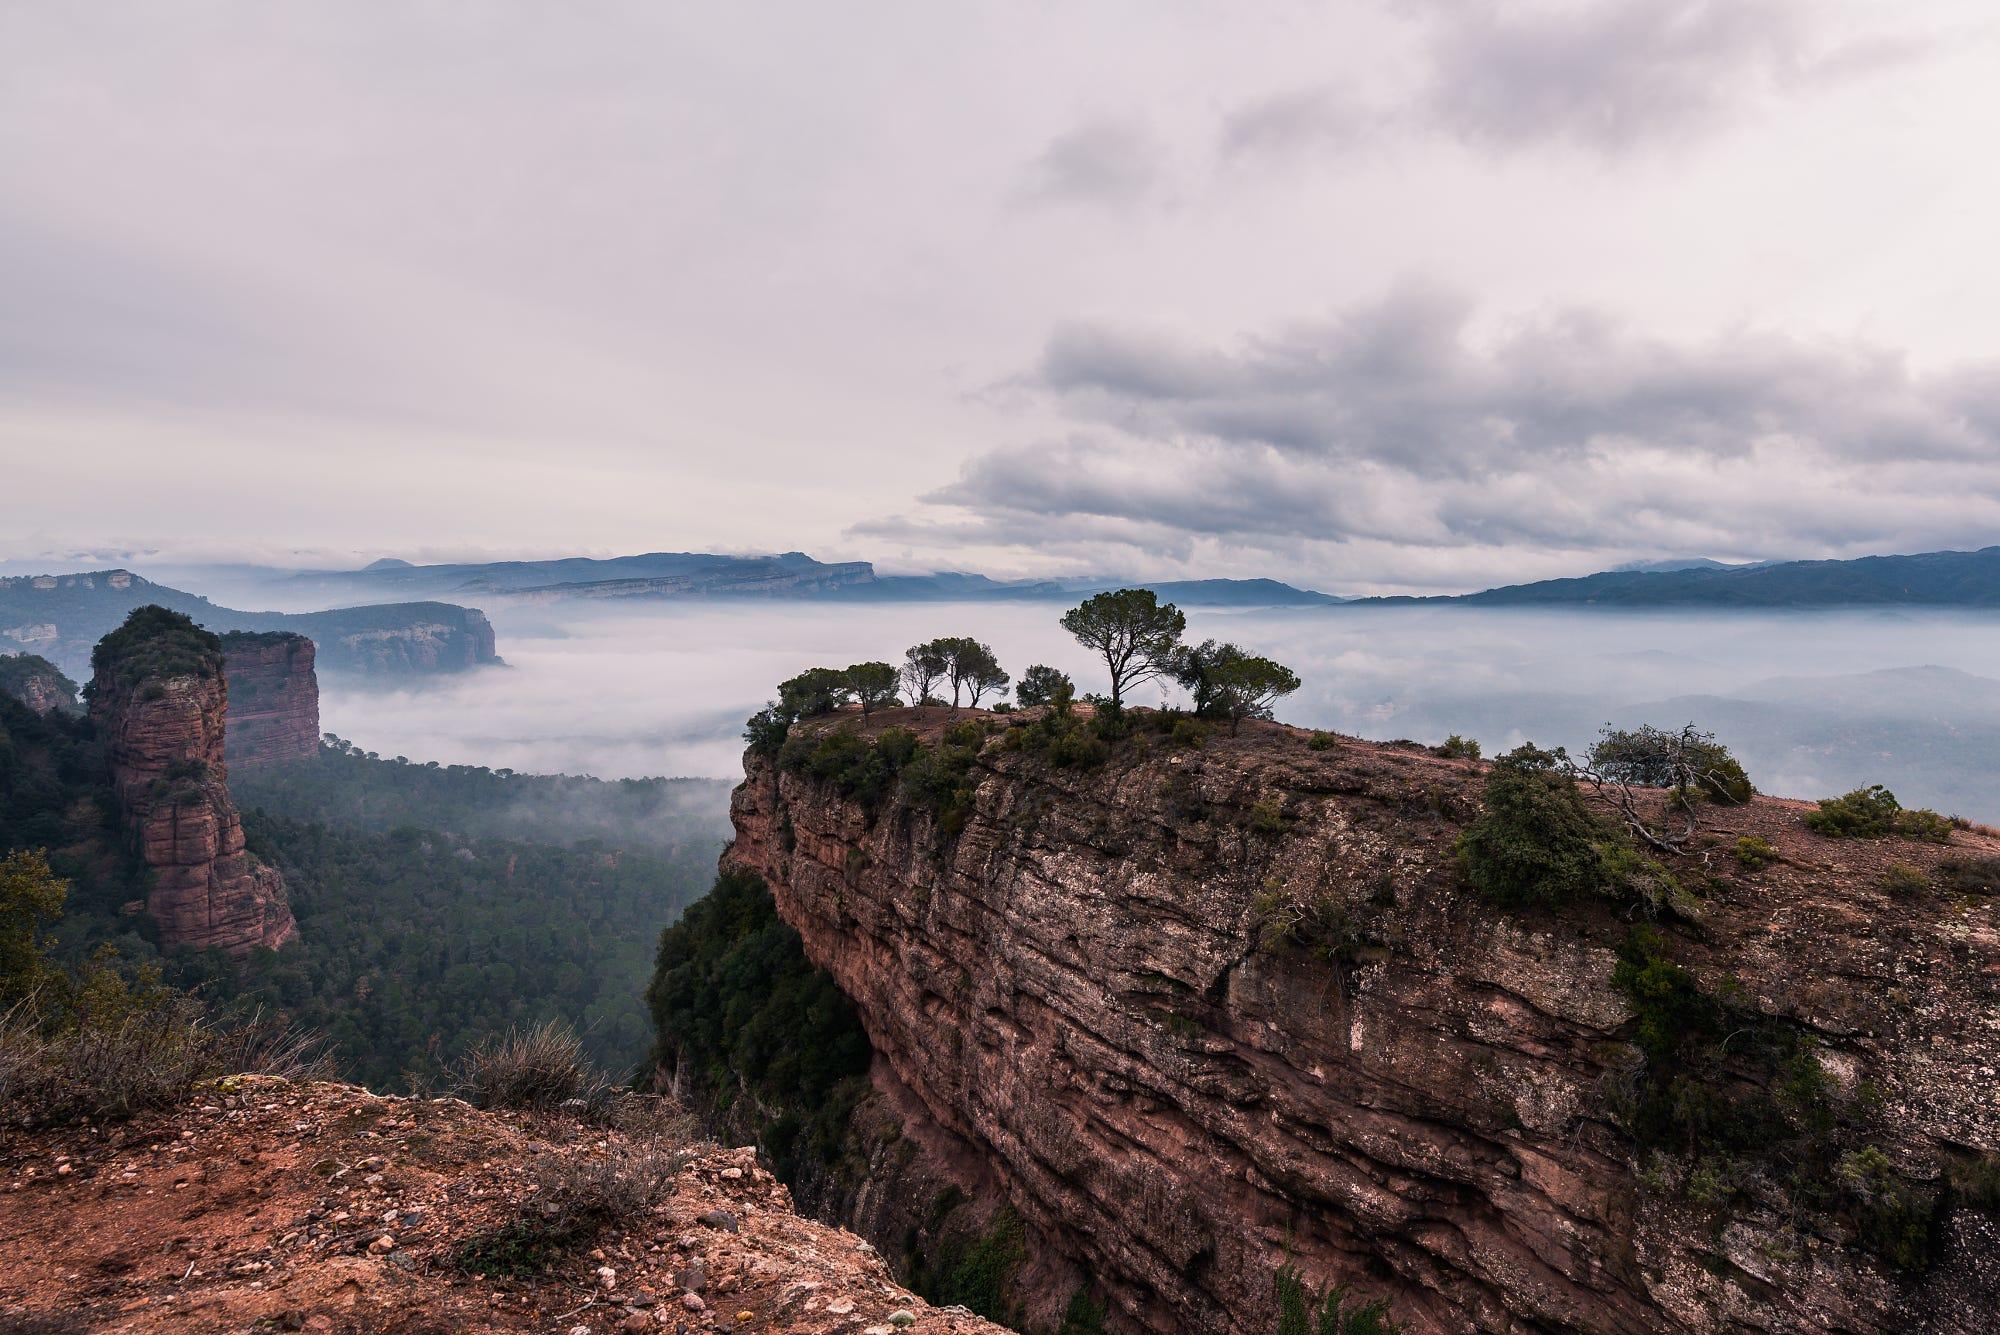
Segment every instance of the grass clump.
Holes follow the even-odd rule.
[[[1946,889],[1955,893],[1982,898],[2000,895],[2000,857],[1977,855],[1947,857],[1937,864],[1936,875],[1939,883]]]
[[[600,1112],[613,1097],[609,1085],[584,1057],[580,1040],[568,1026],[558,1021],[548,1021],[525,1030],[509,1029],[504,1036],[483,1040],[470,1051],[461,1064],[460,1081],[471,1102],[482,1108],[550,1112],[565,1108]]]
[[[17,852],[0,860],[0,1116],[19,1125],[37,1126],[123,1118],[186,1101],[204,1081],[246,1072],[299,1080],[324,1076],[328,1069],[318,1037],[267,1021],[260,1012],[219,1018],[189,994],[164,985],[156,965],[125,970],[107,947],[74,972],[51,963],[39,930],[62,913],[69,883],[53,875],[41,853]]]
[[[453,1251],[453,1264],[461,1271],[495,1277],[534,1275],[588,1247],[608,1230],[633,1228],[649,1214],[685,1161],[685,1155],[652,1149],[623,1149],[604,1154],[542,1152],[528,1166],[529,1191],[518,1216],[462,1240]]]
[[[1905,809],[1891,792],[1879,784],[1857,789],[1838,797],[1820,800],[1817,810],[1806,815],[1804,824],[1814,832],[1833,838],[1876,839],[1895,837],[1937,843],[1947,843],[1954,828],[1951,820],[1930,809]]]

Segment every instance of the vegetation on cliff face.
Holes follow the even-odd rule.
[[[654,978],[647,994],[658,1037],[657,1064],[675,1078],[683,1097],[712,1123],[726,1120],[756,1136],[781,1179],[789,1183],[834,1157],[872,1052],[851,1004],[829,978],[806,960],[797,932],[779,918],[768,887],[754,875],[730,871],[661,935]]]

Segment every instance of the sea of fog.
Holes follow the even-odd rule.
[[[1227,638],[1293,666],[1305,685],[1277,711],[1284,720],[1374,738],[1437,741],[1453,731],[1480,740],[1490,756],[1524,741],[1578,747],[1605,723],[1701,724],[1734,748],[1764,792],[1813,798],[1880,781],[1906,801],[1989,821],[2000,820],[2000,679],[2000,617],[1915,611],[1674,613],[1507,611],[1444,606],[1191,612],[1189,636]],[[545,772],[733,777],[739,773],[740,725],[780,680],[807,666],[899,657],[909,643],[949,633],[987,640],[1011,672],[1042,661],[1072,672],[1082,689],[1101,689],[1101,670],[1056,624],[1061,608],[1043,604],[837,605],[777,602],[703,602],[616,608],[565,606],[492,611],[506,667],[384,692],[328,682],[324,727],[381,754]],[[1164,692],[1148,685],[1136,701],[1153,704]]]

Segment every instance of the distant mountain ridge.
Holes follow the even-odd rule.
[[[1755,608],[1874,606],[2000,607],[2000,545],[1968,552],[1952,551],[1737,566],[1704,566],[1667,570],[1613,570],[1587,576],[1498,587],[1470,594],[1427,597],[1398,596],[1356,600],[1352,605],[1451,603],[1480,606],[1565,606]]]
[[[220,606],[201,596],[154,582],[123,568],[58,575],[0,577],[0,649],[41,654],[75,677],[89,676],[91,648],[137,607],[153,604],[185,614],[210,631],[289,631],[307,636],[317,644],[319,665],[326,670],[393,676],[455,671],[498,662],[492,627],[481,611],[438,601],[402,602],[304,613],[248,612]]]
[[[971,572],[945,571],[919,575],[878,575],[870,561],[822,562],[796,551],[764,556],[664,551],[623,557],[416,565],[389,556],[351,572],[314,571],[285,577],[278,584],[293,595],[303,592],[361,601],[383,596],[474,597],[530,604],[574,600],[616,601],[694,598],[827,598],[867,602],[1072,600],[1101,590],[1149,586],[1163,599],[1193,606],[1303,606],[1335,604],[1340,598],[1267,579],[1148,581],[1097,578],[1006,581]]]

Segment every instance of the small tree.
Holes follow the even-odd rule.
[[[20,850],[0,858],[0,1012],[34,993],[52,974],[45,957],[39,928],[62,915],[69,883],[53,874],[42,851]]]
[[[1016,688],[1017,701],[1024,707],[1048,705],[1057,713],[1066,713],[1075,697],[1074,683],[1066,674],[1049,666],[1037,664],[1029,667]]]
[[[1507,905],[1565,902],[1604,890],[1608,881],[1599,850],[1607,835],[1606,827],[1586,808],[1574,777],[1561,755],[1525,745],[1496,760],[1485,782],[1483,813],[1465,828],[1456,845],[1460,860],[1470,884],[1495,902]]]
[[[1186,622],[1184,614],[1172,604],[1160,604],[1150,589],[1126,589],[1096,594],[1063,616],[1060,624],[1082,644],[1103,657],[1111,680],[1110,709],[1121,709],[1125,693],[1142,682],[1173,673]]]
[[[949,658],[945,640],[933,640],[908,648],[900,673],[906,696],[914,707],[927,704],[936,698],[934,688],[948,676]]]
[[[793,719],[807,718],[834,712],[851,697],[852,687],[843,671],[816,666],[780,684],[779,689],[779,708]]]
[[[1288,668],[1270,659],[1245,653],[1237,645],[1210,640],[1177,653],[1172,675],[1191,694],[1197,715],[1230,719],[1233,734],[1245,717],[1268,718],[1275,700],[1298,689],[1301,682]]]
[[[886,662],[874,661],[852,665],[846,671],[847,684],[859,704],[864,718],[875,708],[895,705],[899,674],[897,668]]]
[[[1216,713],[1230,720],[1232,736],[1245,718],[1269,719],[1276,700],[1297,690],[1301,680],[1288,668],[1267,657],[1238,654],[1223,664],[1214,682],[1213,707]]]
[[[1615,730],[1606,726],[1582,763],[1557,752],[1572,771],[1613,804],[1628,832],[1658,852],[1681,853],[1704,827],[1697,806],[1702,801],[1735,804],[1747,802],[1754,793],[1748,776],[1726,747],[1691,723],[1674,733],[1647,726],[1631,730]],[[1657,820],[1649,818],[1634,787],[1668,789],[1669,799]]]
[[[1010,680],[1009,674],[1002,670],[990,647],[971,638],[954,637],[933,642],[943,647],[946,664],[946,675],[952,686],[952,709],[958,709],[963,693],[970,691],[969,705],[976,708],[981,697],[987,692],[1004,688]]]

